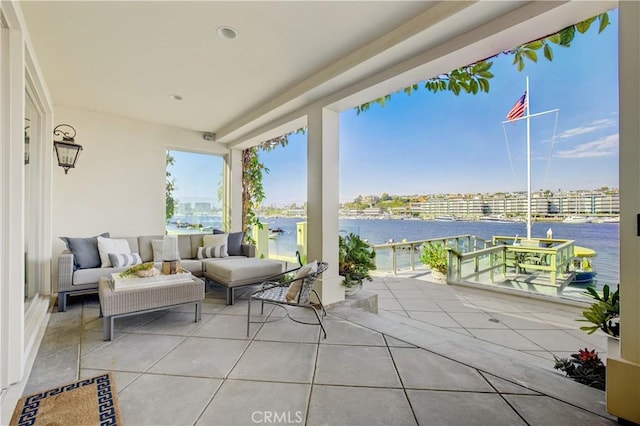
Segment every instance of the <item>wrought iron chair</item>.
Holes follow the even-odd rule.
[[[320,325],[325,339],[327,335],[322,319],[326,315],[326,311],[317,293],[313,288],[315,282],[319,275],[323,273],[328,267],[327,262],[318,262],[316,271],[306,270],[311,264],[285,272],[282,277],[286,277],[291,273],[297,273],[294,278],[277,281],[273,279],[263,282],[260,289],[252,293],[249,298],[247,321],[247,336],[250,336],[250,323],[263,323],[272,321],[251,321],[251,301],[256,300],[261,301],[261,314],[264,314],[264,305],[265,303],[280,307],[284,309],[288,318],[298,323],[310,325]],[[316,323],[302,321],[289,315],[288,307],[299,307],[311,309],[315,314],[317,321]],[[318,301],[317,303],[311,301],[311,294],[314,293]],[[299,284],[299,291],[295,291]]]

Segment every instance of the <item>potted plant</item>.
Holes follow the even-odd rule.
[[[446,276],[448,269],[448,253],[445,246],[441,241],[436,243],[432,242],[431,243],[422,245],[422,252],[420,258],[421,262],[431,269],[433,279],[440,283],[446,283]]]
[[[619,284],[613,293],[609,286],[604,284],[601,295],[594,287],[587,287],[586,294],[596,301],[587,310],[583,312],[584,319],[579,319],[579,321],[592,323],[594,325],[580,327],[581,330],[586,331],[591,335],[598,330],[604,331],[608,338],[608,346],[607,351],[609,355],[617,355],[618,351],[619,343],[620,323],[619,319],[620,311],[620,305]]]
[[[559,358],[554,356],[555,360],[554,368],[563,371],[569,377],[580,383],[605,391],[606,373],[606,367],[595,350],[589,350],[585,348],[580,350],[576,353],[572,354],[570,358]]]
[[[345,237],[339,236],[339,275],[344,276],[343,284],[346,288],[346,294],[351,294],[361,287],[364,279],[372,281],[369,271],[376,269],[375,260],[375,252],[371,246],[357,235],[351,233]]]

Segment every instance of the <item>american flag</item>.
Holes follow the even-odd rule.
[[[520,97],[516,103],[508,113],[506,118],[510,121],[523,117],[527,106],[527,95],[526,90],[523,95]]]

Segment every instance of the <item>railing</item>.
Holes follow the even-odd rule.
[[[454,250],[449,250],[449,262],[448,281],[452,283],[461,283],[470,282],[488,284],[509,282],[513,287],[520,286],[527,288],[536,285],[551,287],[556,287],[558,295],[573,278],[573,273],[569,270],[574,257],[574,240],[541,239],[520,241],[513,245],[515,237],[494,237],[491,243],[492,247],[464,253]]]
[[[376,264],[380,270],[389,265],[394,274],[397,274],[398,269],[402,266],[415,270],[416,262],[416,252],[418,252],[418,257],[422,245],[441,242],[447,247],[462,252],[473,251],[487,246],[489,242],[481,238],[471,235],[461,235],[457,236],[411,241],[394,242],[386,244],[372,245],[376,253]],[[389,255],[386,259],[383,253],[389,251]]]

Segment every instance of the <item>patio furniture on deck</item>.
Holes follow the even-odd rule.
[[[283,273],[282,276],[286,278],[286,274],[296,272],[294,279],[287,279],[280,281],[271,280],[263,282],[261,288],[250,295],[248,306],[247,325],[247,336],[250,336],[250,323],[265,323],[262,321],[251,321],[251,304],[252,300],[261,300],[261,314],[264,314],[264,304],[266,303],[283,308],[286,312],[287,317],[296,322],[309,325],[320,325],[325,339],[327,334],[323,324],[322,319],[326,315],[326,311],[317,293],[313,288],[316,280],[328,267],[327,262],[313,262],[299,268]],[[317,322],[312,323],[299,320],[289,315],[288,307],[299,307],[311,309],[314,312]],[[317,301],[311,301],[311,293],[315,294]]]
[[[100,310],[103,317],[103,339],[109,341],[113,340],[115,332],[114,325],[114,319],[127,316],[168,309],[174,307],[187,304],[195,304],[195,310],[194,322],[201,321],[202,303],[205,297],[204,281],[194,276],[187,282],[176,282],[142,288],[115,290],[113,280],[107,277],[100,278],[99,287]]]

